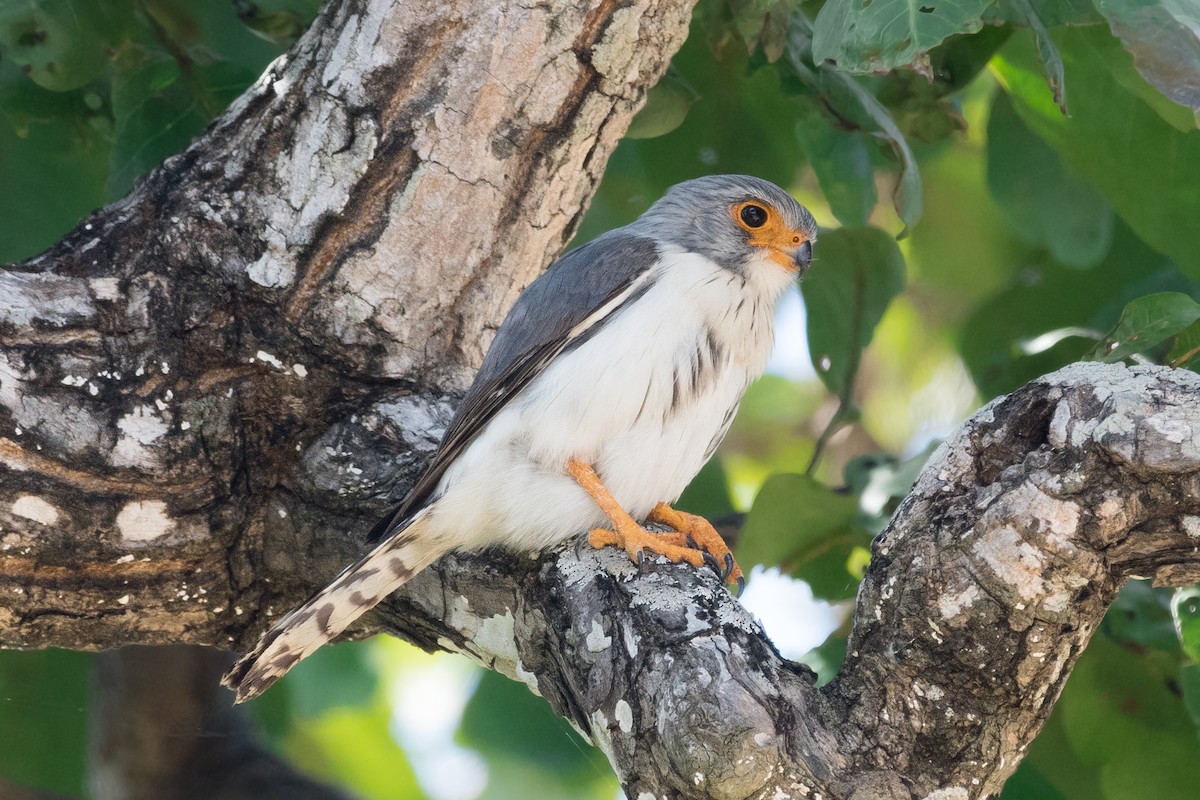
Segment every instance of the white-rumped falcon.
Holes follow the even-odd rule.
[[[402,504],[375,528],[376,546],[300,607],[283,617],[224,677],[241,702],[256,695],[437,558],[450,551],[497,545],[524,551],[542,550],[588,530],[593,547],[618,546],[637,561],[646,550],[697,566],[715,561],[723,578],[740,582],[741,574],[722,539],[706,521],[670,507],[717,447],[727,430],[748,384],[764,370],[772,343],[776,301],[809,265],[818,229],[810,213],[776,185],[747,175],[701,177],[675,186],[638,219],[565,254],[523,292],[502,325],[429,466]],[[638,520],[665,524],[674,534],[645,531]]]

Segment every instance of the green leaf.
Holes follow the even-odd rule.
[[[1196,370],[1200,365],[1200,320],[1184,329],[1177,337],[1166,358],[1166,363],[1171,366]]]
[[[660,81],[649,90],[645,105],[632,120],[625,136],[630,139],[649,139],[667,134],[679,127],[683,122],[689,110],[700,96],[675,71],[669,71]]]
[[[623,139],[610,160],[603,182],[577,234],[576,243],[584,242],[606,230],[628,223],[645,210],[672,185],[705,173],[750,173],[786,186],[794,183],[798,164],[803,163],[803,153],[795,134],[790,99],[782,88],[779,68],[749,70],[744,48],[728,48],[721,63],[714,60],[702,35],[693,34],[672,62],[682,78],[693,86],[705,88],[679,127],[666,135],[650,139]]]
[[[865,226],[878,198],[866,138],[860,133],[841,130],[831,125],[820,112],[815,101],[800,97],[798,104],[800,111],[796,134],[804,147],[830,209],[843,225],[854,227]]]
[[[1126,50],[1132,54],[1134,64],[1144,78],[1170,99],[1200,113],[1200,11],[1193,0],[1096,0],[1096,6],[1110,24],[1113,33],[1119,37]]]
[[[839,494],[804,474],[780,474],[771,477],[764,483],[744,524],[735,555],[745,569],[755,564],[779,565],[788,573],[809,583],[816,597],[827,599],[844,599],[854,596],[860,577],[851,574],[847,565],[854,548],[869,545],[870,535],[855,527],[859,499],[851,494]]]
[[[1068,682],[1061,701],[1066,735],[1081,761],[1099,766],[1102,798],[1161,798],[1165,800],[1186,800],[1195,796],[1195,787],[1200,784],[1200,743],[1196,739],[1194,726],[1174,689],[1179,671],[1172,660],[1148,660],[1119,647],[1102,634],[1094,637]]]
[[[987,139],[988,185],[1001,210],[1020,239],[1028,244],[1046,247],[1058,261],[1068,266],[1092,267],[1107,254],[1112,238],[1113,214],[1105,199],[1088,184],[1065,169],[1056,152],[1022,123],[1006,94],[997,93],[994,98],[988,124]]]
[[[736,512],[728,492],[728,480],[719,456],[710,459],[688,485],[676,505],[680,509],[703,517],[715,522]]]
[[[1045,26],[1090,25],[1104,21],[1091,0],[1036,0],[1037,15]],[[1009,23],[1023,25],[1027,16],[1025,10],[1010,2],[999,2],[990,7],[984,16],[984,20],[991,24]]]
[[[582,739],[566,721],[554,714],[545,700],[530,692],[529,687],[491,671],[485,671],[464,711],[457,737],[461,743],[479,751],[490,759],[498,756],[540,765],[563,777],[571,779],[586,779],[598,769],[607,769],[607,762],[601,753]]]
[[[119,197],[127,192],[136,178],[156,166],[165,158],[181,151],[254,79],[254,75],[243,68],[227,62],[218,62],[183,72],[176,61],[161,61],[130,72],[121,71],[113,80],[112,102],[116,128],[108,190],[110,197]]]
[[[982,25],[982,16],[993,0],[828,0],[817,15],[814,25],[813,56],[817,63],[834,62],[840,70],[859,73],[880,73],[905,65],[929,73],[928,51],[952,35],[978,31]]]
[[[1189,275],[1200,277],[1200,200],[1200,135],[1176,129],[1137,92],[1127,89],[1127,85],[1138,85],[1169,103],[1134,72],[1128,55],[1110,34],[1098,27],[1058,29],[1054,38],[1064,59],[1066,81],[1071,87],[1071,117],[1063,117],[1041,79],[1037,57],[1028,38],[1015,35],[992,63],[1021,116],[1034,132],[1051,145],[1070,168],[1100,190],[1112,207],[1149,245],[1171,257]]]
[[[1066,800],[1066,796],[1058,792],[1041,771],[1027,760],[1022,762],[1013,775],[1005,784],[998,800]]]
[[[1200,586],[1177,590],[1172,598],[1171,612],[1180,644],[1187,656],[1196,664],[1200,664]]]
[[[1009,0],[1017,15],[1019,23],[1030,29],[1034,38],[1043,76],[1051,90],[1055,103],[1064,115],[1068,114],[1065,92],[1064,68],[1062,58],[1049,33],[1033,6],[1030,0]]]
[[[745,44],[748,52],[752,54],[761,49],[769,62],[774,62],[779,58],[785,47],[789,20],[794,4],[794,0],[729,0],[729,5],[733,18],[733,24],[739,36]]]
[[[914,226],[920,218],[922,209],[921,181],[915,158],[903,134],[889,112],[878,99],[852,77],[827,66],[813,66],[811,24],[801,13],[795,13],[787,47],[788,61],[798,82],[808,91],[815,94],[834,117],[840,127],[846,130],[858,130],[878,136],[889,145],[900,164],[899,177],[893,191],[893,202],[898,215],[908,229]]]
[[[48,791],[78,796],[83,792],[87,723],[85,709],[88,699],[92,658],[87,654],[54,649],[26,652],[0,651],[0,774],[18,783]]]
[[[962,326],[960,348],[965,363],[981,393],[989,397],[1009,392],[1026,382],[1079,359],[1115,324],[1124,305],[1135,297],[1158,291],[1178,291],[1190,288],[1190,282],[1160,255],[1149,249],[1118,219],[1114,227],[1113,243],[1109,253],[1100,264],[1089,270],[1068,269],[1056,264],[1028,261],[1010,286],[992,295],[975,309]]]
[[[132,4],[128,2],[95,2],[91,0],[17,0],[0,11],[0,50],[24,71],[35,84],[53,91],[67,91],[78,88],[98,78],[107,64],[108,52],[115,46],[118,34],[132,18]]]
[[[87,108],[87,91],[53,92],[32,83],[0,60],[0,188],[0,263],[32,256],[54,243],[84,215],[105,202],[104,185],[111,145],[104,131],[89,123],[109,120],[105,110],[94,111]]]
[[[1185,664],[1180,670],[1180,684],[1186,709],[1195,726],[1200,730],[1200,664]]]
[[[847,395],[860,361],[862,351],[870,341],[875,328],[892,299],[903,289],[905,269],[903,257],[894,239],[875,227],[823,231],[814,250],[814,264],[800,284],[807,308],[807,328],[811,357],[818,374],[827,387],[840,397]]]
[[[1135,299],[1126,305],[1116,326],[1094,350],[1097,360],[1108,362],[1120,361],[1136,353],[1141,353],[1153,348],[1167,339],[1179,333],[1200,319],[1200,305],[1185,294],[1178,292],[1162,292]]]

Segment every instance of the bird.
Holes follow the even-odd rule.
[[[710,175],[675,184],[640,217],[565,253],[523,291],[502,323],[427,468],[401,504],[382,519],[368,538],[375,546],[267,632],[222,678],[240,703],[262,693],[290,669],[443,554],[499,546],[520,552],[545,550],[586,532],[592,547],[620,547],[639,565],[649,551],[676,563],[715,566],[723,580],[744,580],[729,549],[708,521],[672,507],[724,437],[750,382],[764,371],[774,340],[774,312],[778,300],[810,266],[818,228],[811,213],[776,184],[749,175]],[[663,524],[669,531],[651,532],[643,523]]]

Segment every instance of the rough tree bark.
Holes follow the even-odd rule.
[[[130,643],[241,646],[350,559],[376,512],[414,479],[509,302],[569,237],[617,139],[686,31],[690,3],[665,1],[518,4],[345,1],[329,5],[305,38],[188,150],[146,178],[126,200],[93,215],[46,254],[0,273],[0,591],[0,642],[10,647],[110,648]],[[1175,586],[1200,576],[1200,380],[1189,373],[1088,365],[1059,372],[985,408],[938,451],[876,547],[859,599],[849,656],[838,679],[818,690],[809,671],[779,658],[756,624],[706,570],[653,565],[640,572],[620,554],[573,547],[538,557],[500,553],[446,557],[355,629],[387,629],[425,646],[451,648],[530,685],[607,752],[630,797],[975,799],[996,792],[1041,726],[1074,663],[1122,581],[1137,575]],[[132,668],[108,661],[118,691]]]

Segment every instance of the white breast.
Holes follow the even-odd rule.
[[[436,515],[462,534],[467,530],[476,532],[466,548],[503,540],[519,548],[536,548],[606,522],[589,497],[565,474],[564,465],[570,457],[592,464],[617,500],[634,518],[643,519],[658,501],[674,501],[710,455],[727,428],[749,381],[761,373],[771,350],[775,299],[791,278],[770,276],[768,291],[699,255],[675,253],[664,256],[645,294],[602,323],[594,335],[556,359],[494,418],[445,474]],[[777,265],[764,268],[783,274]]]

